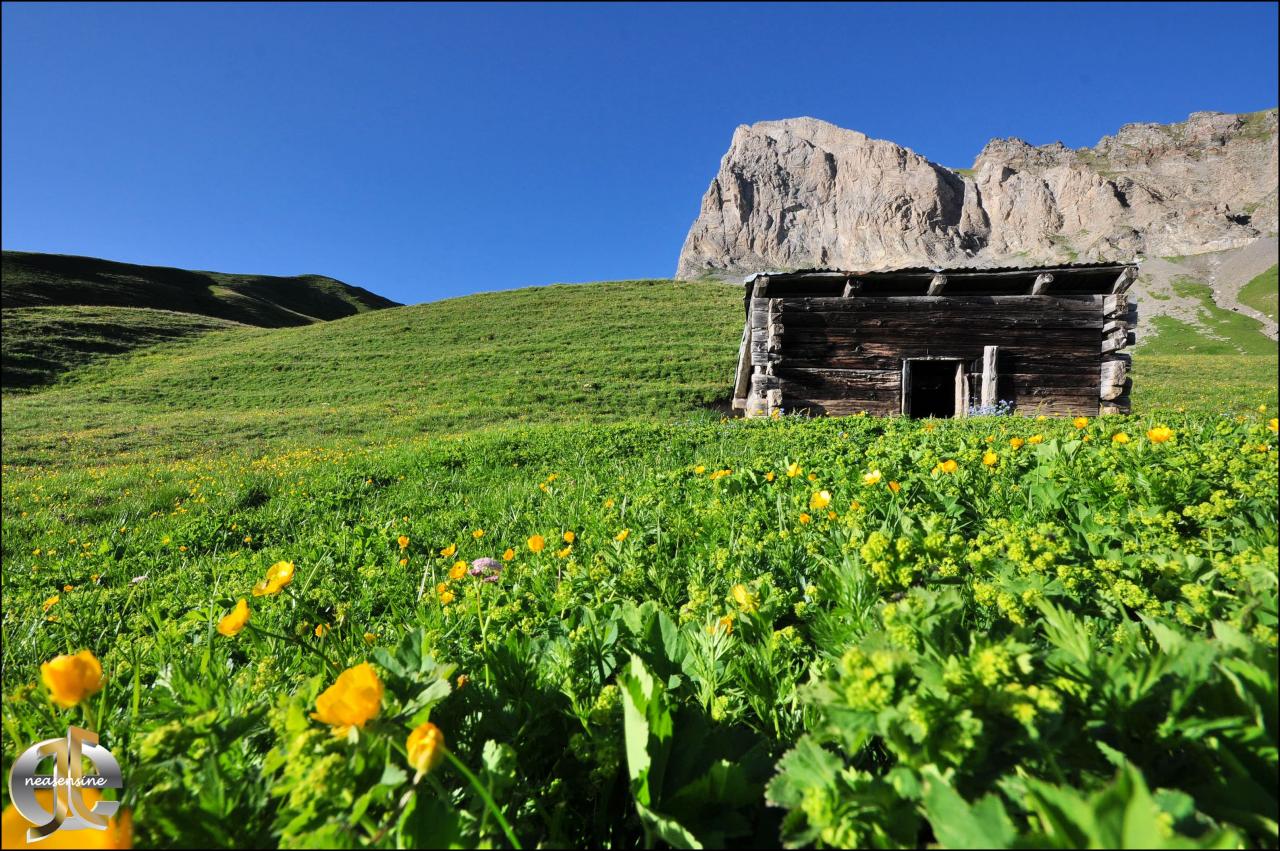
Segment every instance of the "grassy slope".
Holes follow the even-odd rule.
[[[238,324],[271,327],[304,325],[397,305],[363,289],[321,276],[281,277],[227,274],[135,265],[84,257],[5,251],[3,257],[4,390],[10,392],[50,383],[64,373],[101,357]]]
[[[209,450],[261,452],[288,445],[308,446],[382,442],[426,434],[469,431],[507,424],[613,420],[642,416],[669,420],[700,413],[728,397],[741,326],[741,289],[723,284],[640,281],[524,289],[375,312],[312,326],[282,329],[237,328],[84,367],[62,386],[6,401],[4,449],[8,463],[111,457],[130,452],[171,458]],[[1163,333],[1136,351],[1135,411],[1192,406],[1243,410],[1275,401],[1276,355],[1202,354],[1208,338],[1182,339],[1175,348]]]
[[[302,325],[397,305],[388,299],[328,277],[313,275],[290,277],[231,274],[137,265],[84,257],[7,251],[3,252],[3,304],[4,308],[61,305],[142,307],[192,313],[254,325],[269,327]]]
[[[1278,288],[1277,284],[1278,266],[1273,266],[1247,283],[1241,290],[1239,294],[1239,301],[1259,311],[1273,319],[1277,319]]]
[[[3,335],[0,346],[3,357],[3,386],[6,391],[49,384],[61,374],[96,359],[216,330],[243,327],[239,323],[195,314],[145,308],[57,306],[7,309],[3,311]]]
[[[522,422],[556,422],[654,415],[669,418],[697,411],[729,395],[741,326],[741,290],[737,286],[646,281],[574,286],[555,286],[481,295],[367,314],[312,326],[282,329],[240,329],[211,333],[185,344],[116,358],[78,371],[68,383],[34,395],[6,399],[4,447],[6,462],[116,454],[127,450],[176,455],[217,447],[259,451],[267,442],[312,445],[348,438],[372,441]]]

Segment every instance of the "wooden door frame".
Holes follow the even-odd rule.
[[[968,383],[968,375],[965,369],[966,359],[952,356],[923,356],[902,359],[901,398],[901,412],[903,416],[911,416],[910,394],[911,386],[911,363],[916,362],[944,361],[956,363],[954,413],[952,418],[965,418],[967,414],[969,392]]]

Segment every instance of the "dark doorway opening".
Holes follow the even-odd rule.
[[[929,417],[950,418],[956,416],[957,378],[957,362],[945,360],[922,360],[911,362],[908,406],[907,410],[910,416],[921,418]]]

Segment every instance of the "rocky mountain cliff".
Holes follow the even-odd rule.
[[[1091,148],[1071,149],[1059,143],[1036,147],[1017,139],[992,140],[977,157],[972,169],[951,170],[896,144],[808,117],[738,126],[680,254],[677,278],[734,277],[758,270],[814,267],[868,269],[913,265],[1005,265],[1197,254],[1239,247],[1277,231],[1277,110],[1248,114],[1196,113],[1180,124],[1129,124]]]

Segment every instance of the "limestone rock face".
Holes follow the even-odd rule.
[[[1017,139],[992,140],[965,173],[942,167],[901,146],[808,117],[738,126],[684,245],[677,268],[678,278],[733,277],[761,270],[819,267],[861,270],[916,265],[987,265],[1044,263],[1194,254],[1241,246],[1277,230],[1277,112],[1273,110],[1245,115],[1197,112],[1178,125],[1128,124],[1090,149],[1070,149],[1059,143],[1036,147]]]

